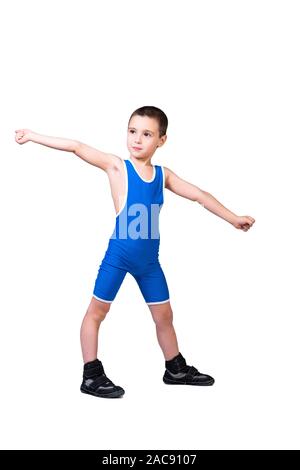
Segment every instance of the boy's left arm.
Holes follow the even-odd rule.
[[[232,224],[236,228],[246,231],[255,223],[255,219],[249,216],[238,216],[222,205],[213,195],[186,181],[181,178],[168,168],[164,166],[165,176],[165,187],[176,194],[185,198],[196,201],[211,212]]]

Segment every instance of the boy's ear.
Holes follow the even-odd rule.
[[[167,139],[167,135],[165,134],[166,135],[162,136],[160,140],[161,140],[161,141],[160,145],[156,146],[158,147],[162,146],[166,141]]]

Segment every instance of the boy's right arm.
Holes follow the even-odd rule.
[[[118,156],[100,151],[92,147],[78,141],[75,141],[75,149],[72,151],[78,156],[89,163],[100,168],[105,171],[108,171],[115,168],[119,168],[121,160]]]
[[[29,141],[50,147],[55,149],[72,152],[87,162],[105,171],[115,168],[119,168],[121,160],[118,156],[100,151],[81,142],[69,139],[38,134],[28,129],[20,129],[15,131],[16,133],[15,139],[18,144],[23,144]]]

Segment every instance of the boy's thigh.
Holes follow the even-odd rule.
[[[95,281],[93,292],[93,297],[97,300],[103,303],[111,303],[114,299],[126,275],[127,271],[116,266],[112,266],[104,261],[103,260],[99,268],[97,277]]]
[[[138,274],[132,274],[136,281],[138,285],[146,303],[150,306],[156,304],[163,304],[169,302],[169,291],[167,282],[164,273],[158,261],[147,267],[144,271]]]

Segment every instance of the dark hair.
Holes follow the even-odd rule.
[[[129,119],[128,125],[129,125],[131,118],[136,115],[141,116],[147,116],[151,118],[155,118],[158,122],[159,126],[159,137],[161,137],[165,135],[167,130],[168,124],[168,119],[165,113],[160,109],[154,106],[144,106],[135,110],[131,115]]]

